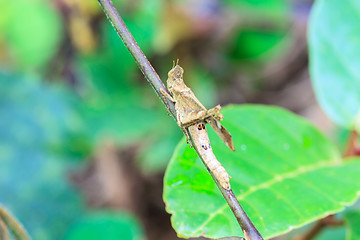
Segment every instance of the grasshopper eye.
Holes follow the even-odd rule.
[[[182,68],[178,65],[177,65],[172,69],[174,70],[174,74],[176,78],[182,78],[184,72],[183,68]]]
[[[178,65],[177,65],[169,71],[168,76],[170,79],[173,78],[174,78],[174,80],[178,79],[182,79],[183,73],[184,72],[183,68],[182,68]]]

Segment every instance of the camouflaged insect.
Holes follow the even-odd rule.
[[[228,190],[230,189],[229,176],[225,169],[216,158],[212,150],[205,125],[205,122],[209,124],[214,129],[217,134],[230,149],[234,151],[235,150],[231,135],[220,123],[223,117],[220,113],[221,108],[220,105],[208,110],[204,107],[191,90],[191,89],[186,86],[183,80],[183,70],[177,63],[168,73],[167,86],[170,94],[163,89],[161,89],[161,93],[167,98],[175,103],[176,119],[179,126],[186,135],[188,140],[190,139],[188,132],[189,132],[195,146],[207,166],[212,173],[223,188]]]

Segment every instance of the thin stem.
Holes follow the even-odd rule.
[[[9,236],[7,228],[4,222],[0,219],[0,240],[9,240]]]
[[[163,103],[167,106],[171,113],[174,119],[176,115],[175,110],[174,103],[169,100],[163,96],[160,92],[161,88],[167,91],[167,90],[163,83],[149,62],[126,26],[124,22],[113,5],[111,0],[98,0],[101,6],[120,37],[138,64],[145,77],[160,97]],[[263,239],[260,234],[246,214],[232,191],[223,189],[214,176],[210,171],[212,177],[234,214],[244,233],[246,239],[251,240],[261,240]],[[201,158],[200,154],[197,152],[200,158]]]
[[[30,240],[30,238],[25,230],[21,224],[12,216],[0,205],[0,222],[2,221],[7,227],[13,235],[17,240]]]
[[[351,130],[347,144],[346,149],[345,147],[344,155],[343,153],[344,158],[358,155],[359,154],[358,152],[359,148],[358,143],[358,134],[356,130],[354,129],[352,130]]]
[[[299,236],[295,237],[295,240],[309,240],[313,239],[319,234],[326,228],[330,226],[332,227],[336,227],[340,226],[344,224],[344,222],[340,220],[337,220],[334,215],[330,215],[326,217],[322,219],[321,219],[314,224],[308,231],[303,234]]]

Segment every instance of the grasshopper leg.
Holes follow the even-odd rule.
[[[177,110],[176,119],[178,125],[184,133],[185,134],[187,139],[187,143],[190,143],[191,145],[190,141],[190,137],[185,127],[183,127],[183,126],[180,119],[180,112],[178,111]],[[163,89],[161,87],[160,91],[163,96],[167,98],[171,101],[175,103],[176,103],[176,100],[167,92]],[[167,107],[167,109],[169,115],[169,110]]]
[[[190,137],[187,131],[186,126],[185,128],[180,119],[181,115],[180,117],[180,113],[178,110],[177,113],[176,117],[177,123],[178,125],[186,136],[187,140],[187,144],[189,144],[189,142],[192,148],[192,146],[190,140]]]
[[[200,121],[202,121],[210,117],[214,117],[216,120],[221,121],[222,119],[222,114],[219,114],[221,109],[220,105],[217,105],[217,106],[211,109],[197,112],[193,112],[190,114],[189,114],[182,119],[182,125],[186,127],[195,124]]]
[[[190,137],[186,128],[185,127],[181,127],[182,130],[186,136],[187,140],[187,144],[190,144],[190,147],[192,147],[191,140],[190,142]]]
[[[161,88],[160,87],[160,91],[163,96],[167,98],[171,101],[175,103],[176,102],[174,98],[167,92],[163,89]]]
[[[163,89],[161,88],[160,87],[160,91],[163,96],[171,101],[175,103],[176,102],[174,98],[167,92]],[[167,105],[167,113],[170,117],[171,116],[170,113],[169,107]]]

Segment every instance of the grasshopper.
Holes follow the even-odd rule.
[[[188,141],[192,137],[195,146],[207,166],[224,189],[230,190],[229,175],[216,158],[212,151],[205,124],[206,122],[214,129],[217,134],[230,149],[234,151],[235,150],[231,135],[220,123],[224,116],[220,112],[221,109],[220,104],[211,109],[207,110],[196,97],[189,87],[186,86],[183,80],[183,74],[184,70],[179,65],[174,63],[173,68],[168,72],[167,87],[170,93],[170,94],[163,89],[160,90],[164,97],[175,103],[176,117],[177,123],[187,137]]]

